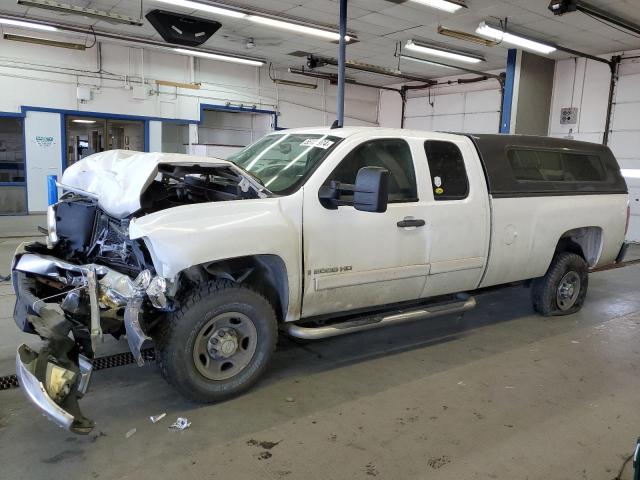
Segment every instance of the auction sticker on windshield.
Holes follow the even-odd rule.
[[[335,142],[329,140],[323,139],[313,139],[309,138],[311,139],[307,139],[300,144],[300,146],[317,147],[317,148],[326,149],[330,148]]]

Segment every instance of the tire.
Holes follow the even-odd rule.
[[[554,257],[545,276],[533,280],[531,289],[533,306],[534,310],[544,316],[553,316],[573,314],[581,309],[587,293],[588,285],[588,265],[582,257],[576,254],[567,252],[560,252]]]
[[[255,384],[267,367],[275,349],[278,329],[276,317],[272,306],[264,297],[247,287],[227,280],[218,280],[203,284],[186,295],[179,310],[169,315],[163,323],[155,340],[158,363],[162,376],[187,399],[202,403],[211,403],[236,396]]]

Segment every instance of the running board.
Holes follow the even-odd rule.
[[[308,340],[314,340],[327,338],[350,333],[374,329],[415,320],[435,317],[448,314],[461,313],[476,307],[476,301],[472,296],[465,300],[431,305],[408,310],[402,310],[395,313],[364,316],[360,318],[339,323],[314,327],[310,326],[304,326],[293,323],[287,323],[282,326],[284,332],[293,337]]]

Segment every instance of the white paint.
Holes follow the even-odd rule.
[[[627,240],[635,242],[640,242],[640,171],[636,170],[635,169],[634,174],[625,177],[629,188],[629,202],[631,218],[627,234]]]
[[[27,113],[24,123],[25,133],[27,189],[29,213],[46,211],[48,202],[47,176],[52,175],[57,175],[59,180],[62,174],[61,137],[62,133],[59,114],[53,113],[32,111]]]
[[[295,194],[283,197],[195,204],[177,207],[150,214],[132,221],[130,229],[130,238],[143,238],[153,253],[154,263],[164,277],[173,278],[182,270],[192,265],[242,256],[264,254],[275,255],[283,261],[287,272],[289,288],[289,306],[286,320],[299,319],[301,278],[300,246],[302,213],[302,190]],[[176,247],[185,244],[188,238],[188,248]]]
[[[252,255],[272,255],[281,259],[286,269],[289,295],[286,320],[423,298],[538,277],[546,273],[559,239],[570,230],[578,229],[586,235],[577,240],[588,247],[588,257],[592,267],[613,262],[622,244],[628,195],[597,195],[496,199],[490,200],[481,163],[472,141],[466,136],[401,129],[378,129],[349,127],[335,130],[324,128],[292,130],[286,133],[330,134],[343,138],[300,189],[292,194],[276,197],[182,205],[135,218],[130,222],[129,237],[145,241],[158,273],[171,281],[189,266]],[[416,174],[418,201],[391,203],[383,213],[362,212],[348,205],[328,210],[318,200],[319,189],[346,155],[362,143],[377,138],[401,138],[409,144]],[[96,194],[100,204],[108,213],[118,216],[129,215],[140,207],[140,195],[156,175],[159,163],[203,163],[208,159],[184,155],[114,151],[88,157],[67,170],[62,182]],[[462,200],[436,201],[433,194],[424,143],[428,139],[453,142],[462,153],[469,182],[469,195]],[[426,220],[422,227],[399,228],[396,223],[408,217]],[[212,164],[231,165],[221,159]]]
[[[606,64],[580,58],[558,61],[556,65],[549,134],[555,137],[571,137],[577,140],[601,143],[603,139],[606,117],[610,78],[610,70]],[[640,62],[637,58],[622,61],[619,70],[619,77],[615,91],[609,144],[621,167],[627,169],[640,169],[640,124],[637,113],[640,109]],[[578,123],[574,125],[560,125],[560,108],[577,107],[579,111]],[[640,242],[640,213],[632,207],[633,213],[627,239]],[[623,58],[639,55],[640,51],[623,52]],[[632,182],[627,179],[631,192]],[[612,55],[603,55],[604,59]]]
[[[497,133],[499,129],[499,113],[501,109],[501,94],[498,82],[493,79],[474,83],[442,85],[430,89],[409,91],[405,109],[404,128],[428,131],[436,130],[455,131],[474,133]],[[402,102],[399,94],[391,91],[380,91],[378,117],[380,127],[401,128]],[[463,74],[436,79],[441,83],[450,81],[454,82],[460,78],[472,78],[477,75]],[[502,72],[502,70],[488,72],[497,74]],[[391,88],[400,88],[401,84],[391,86]]]
[[[163,143],[162,132],[162,121],[150,121],[148,125],[149,127],[149,144],[148,146],[149,152],[161,152],[163,151],[162,147]]]
[[[481,287],[484,287],[543,276],[546,272],[558,241],[566,231],[582,227],[600,227],[604,233],[601,253],[593,267],[613,263],[623,243],[628,195],[586,195],[581,196],[504,198],[492,200],[492,231],[490,260]],[[507,242],[505,236],[509,229],[511,238],[515,232],[515,241]]]
[[[335,118],[336,88],[323,81],[318,81],[318,88],[313,90],[275,84],[269,79],[267,67],[258,68],[197,58],[191,71],[189,57],[155,49],[144,49],[144,57],[139,53],[142,49],[102,42],[102,69],[116,75],[96,75],[96,48],[82,52],[0,40],[0,91],[12,93],[0,96],[0,111],[17,112],[26,105],[52,108],[156,117],[176,118],[194,121],[200,120],[200,104],[224,105],[228,102],[282,112],[278,123],[285,128],[319,125],[330,125]],[[378,101],[378,90],[370,88],[347,85],[346,125],[377,125]],[[142,58],[144,58],[144,80],[148,89],[155,92],[147,99],[133,99],[132,90],[124,87],[142,87]],[[155,79],[183,83],[195,81],[202,84],[199,90],[155,85]],[[92,93],[90,101],[80,102],[76,95],[78,86],[90,88]],[[301,77],[279,70],[274,73],[279,78],[300,81]]]

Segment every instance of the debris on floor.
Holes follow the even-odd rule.
[[[126,432],[125,436],[127,439],[134,435],[137,431],[137,429],[135,428],[133,428]]]
[[[287,402],[295,402],[295,399],[292,397],[286,397],[285,400]]]
[[[187,418],[182,417],[178,417],[176,421],[168,428],[171,430],[184,430],[190,427],[191,426],[191,422],[189,422]]]
[[[151,422],[155,424],[156,423],[163,419],[166,415],[166,413],[164,412],[158,415],[151,416],[148,418],[152,421]]]

